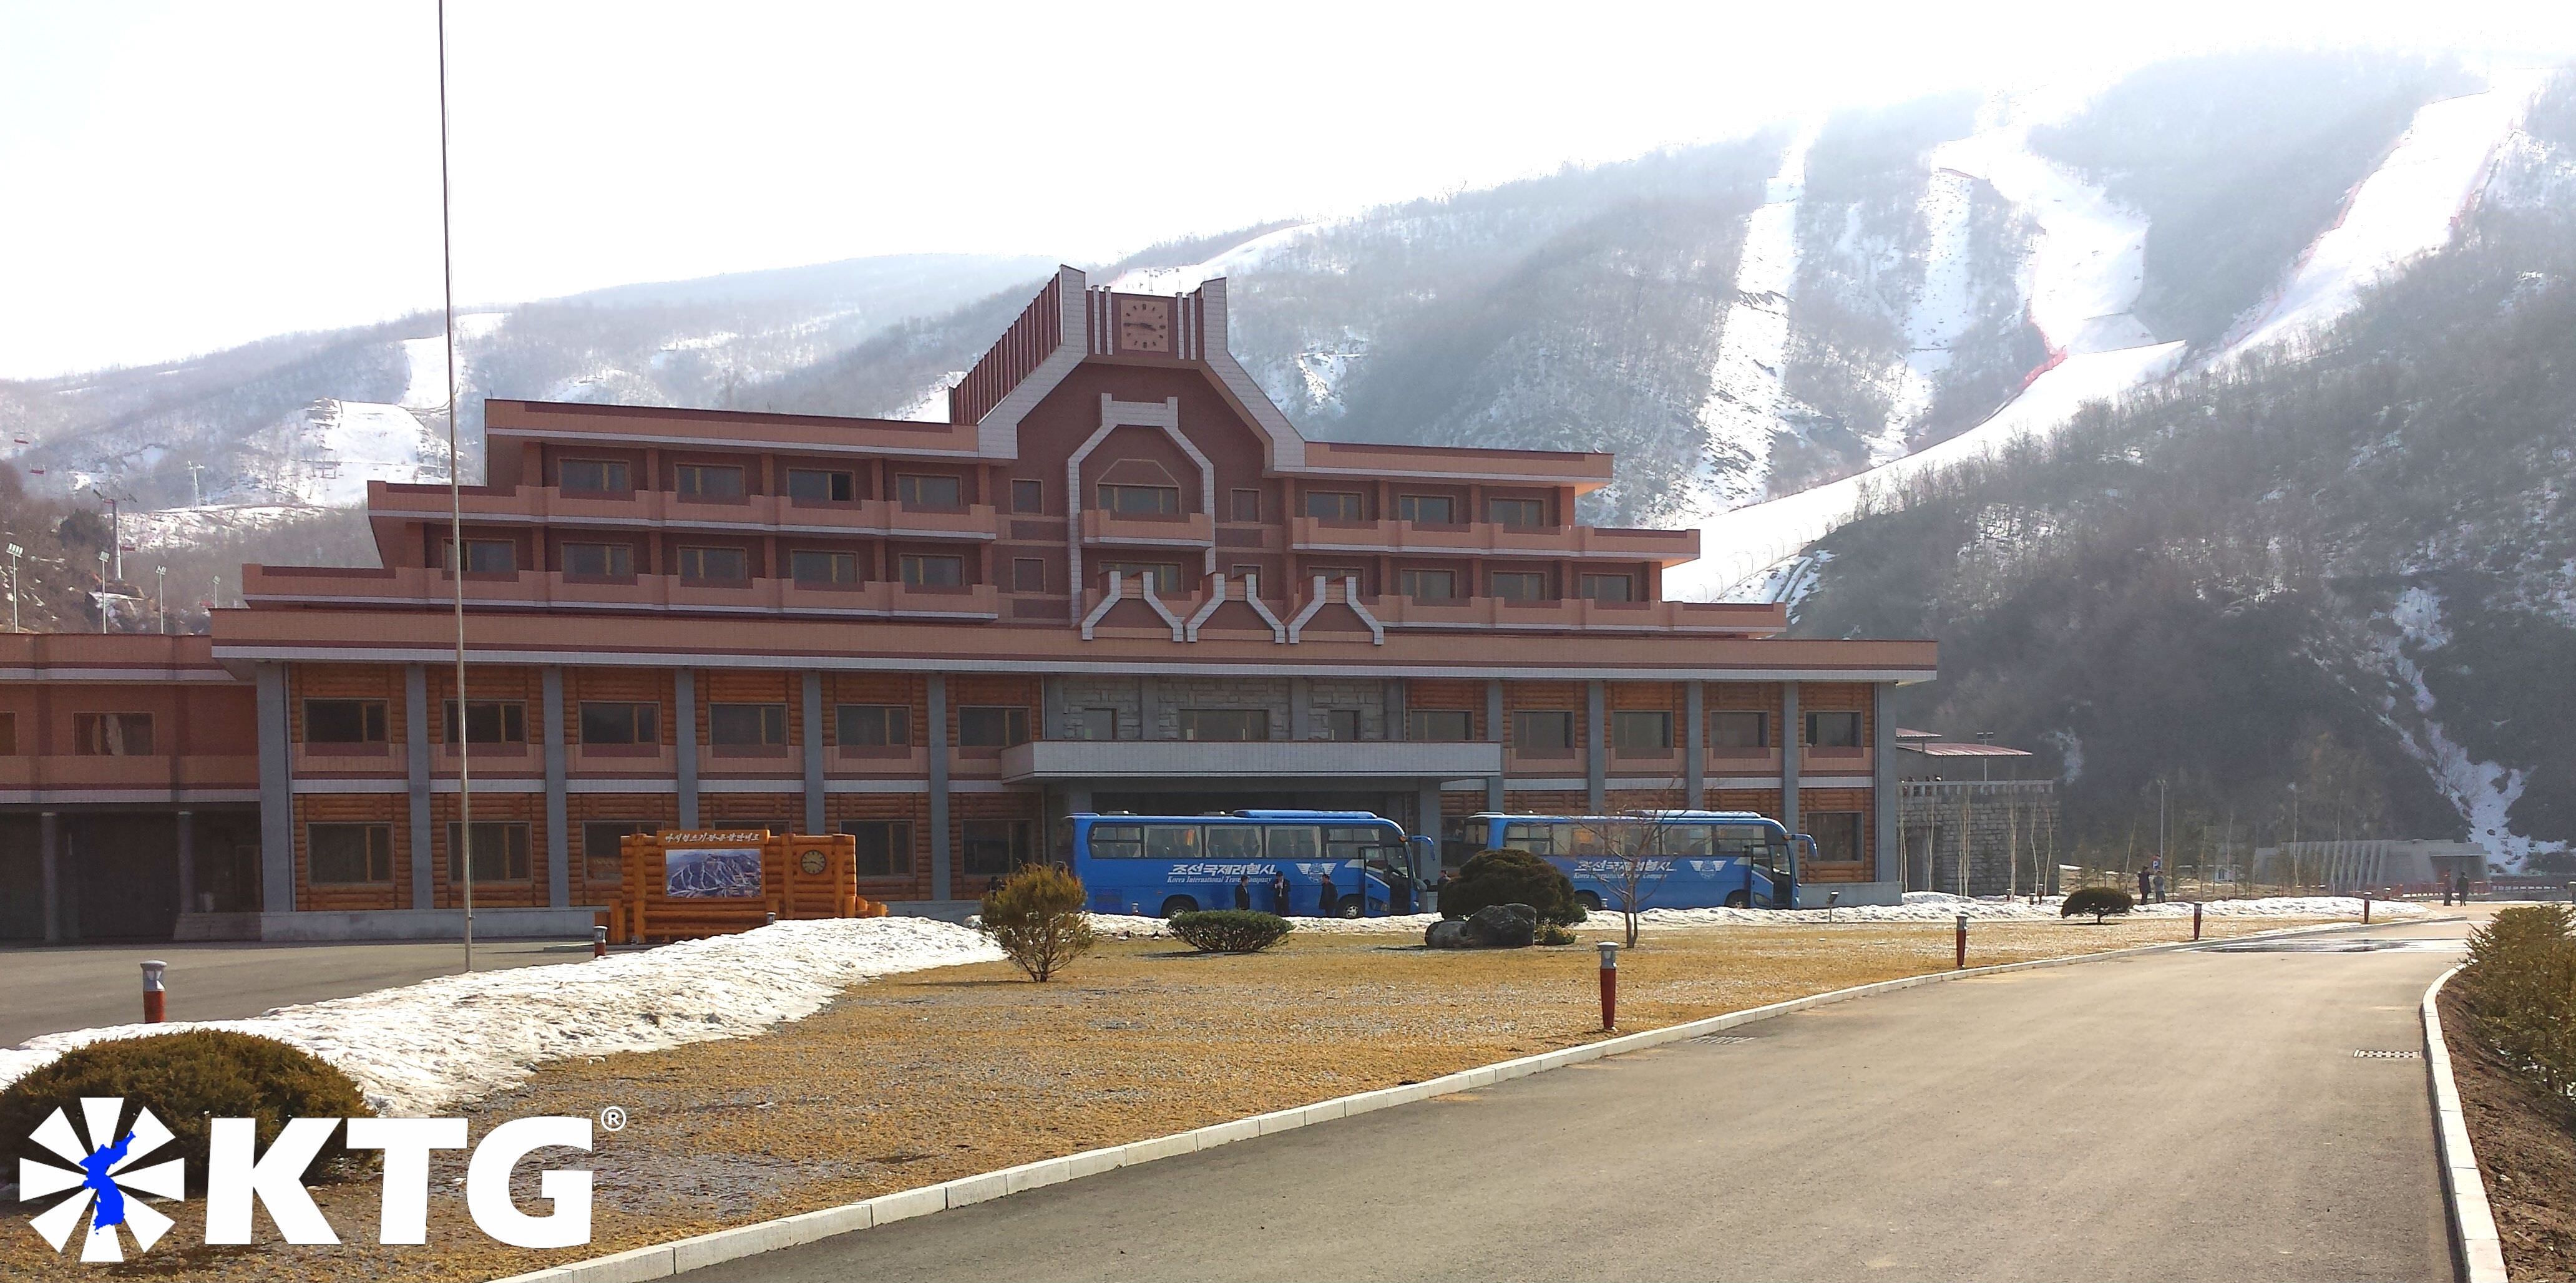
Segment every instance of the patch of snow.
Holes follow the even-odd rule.
[[[1841,906],[1830,912],[1833,922],[1948,922],[1963,912],[1976,921],[2054,922],[2061,920],[2062,897],[2045,897],[2036,906],[2019,899],[1962,897],[1939,892],[1906,892],[1900,905]],[[1742,925],[1800,925],[1825,921],[1826,909],[1788,910],[1713,908],[1649,908],[1640,914],[1640,926],[1653,930]],[[2362,900],[2348,896],[2289,896],[2203,901],[2204,916],[2252,918],[2361,918]],[[1406,934],[1418,937],[1441,917],[1435,913],[1358,919],[1292,918],[1297,931],[1330,934]],[[1157,918],[1092,914],[1094,931],[1130,938],[1168,938],[1168,924]],[[2136,906],[2130,918],[2189,919],[2193,906],[2181,901]],[[2416,918],[2427,914],[2422,905],[2377,899],[2372,905],[2374,919]],[[1580,927],[1589,930],[1619,927],[1623,917],[1613,909],[1592,913]]]
[[[364,504],[368,481],[415,482],[445,479],[445,444],[410,409],[381,403],[327,400],[309,411],[295,457],[286,460],[280,488],[290,497],[315,506],[350,507]]]
[[[966,375],[967,371],[952,371],[924,390],[912,400],[886,417],[894,420],[914,422],[944,423],[948,421],[949,407],[949,391]]]
[[[2029,148],[2028,134],[2035,121],[2028,112],[2016,112],[2004,124],[1936,147],[1930,157],[1935,167],[1986,180],[2036,224],[2037,231],[2026,267],[2028,311],[2052,353],[2097,353],[2154,344],[2154,336],[2129,312],[2142,286],[2147,218]]]
[[[2493,73],[2488,90],[2425,105],[2386,160],[2355,190],[2341,218],[2305,251],[2278,297],[2226,348],[2229,353],[2246,351],[2319,330],[2353,309],[2362,291],[2415,258],[2448,244],[2459,219],[2495,171],[2497,157],[2550,74],[2542,70],[2512,70]]]
[[[211,1028],[267,1036],[301,1048],[349,1073],[380,1113],[408,1116],[431,1114],[519,1083],[544,1061],[663,1049],[690,1043],[752,1035],[817,1012],[851,984],[889,974],[1002,958],[999,950],[971,929],[917,917],[782,922],[745,932],[573,963],[448,976],[343,999],[285,1007],[245,1020],[114,1026],[47,1035],[0,1053],[0,1087],[91,1041]]]
[[[1106,287],[1125,294],[1174,295],[1192,292],[1209,280],[1253,269],[1270,255],[1309,236],[1324,225],[1310,222],[1283,228],[1243,242],[1199,263],[1175,267],[1141,268],[1124,273]]]
[[[1790,143],[1766,191],[1766,202],[1748,216],[1730,305],[1723,311],[1708,391],[1697,413],[1704,437],[1699,464],[1680,517],[1695,523],[1762,497],[1770,479],[1772,451],[1787,401],[1783,385],[1789,326],[1789,292],[1798,270],[1797,213],[1803,194],[1806,158],[1818,128],[1809,124]]]
[[[2405,687],[2418,721],[2412,725],[2397,723],[2400,747],[2428,771],[2435,786],[2469,824],[2472,839],[2512,867],[2520,867],[2534,851],[2557,848],[2512,832],[2509,813],[2525,790],[2526,771],[2476,759],[2450,735],[2436,717],[2437,701],[2416,658],[2407,652],[2410,645],[2419,652],[2440,649],[2452,640],[2442,621],[2441,596],[2419,585],[2402,592],[2388,615],[2397,632],[2380,643],[2379,658]]]

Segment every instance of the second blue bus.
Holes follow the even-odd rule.
[[[1677,810],[1591,816],[1482,813],[1470,817],[1471,833],[1484,849],[1515,849],[1544,857],[1571,879],[1578,901],[1588,910],[1621,910],[1629,896],[1632,876],[1639,908],[1794,908],[1802,853],[1812,859],[1813,839],[1790,834],[1779,822],[1756,813]]]

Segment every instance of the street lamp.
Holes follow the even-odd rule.
[[[13,633],[21,631],[19,601],[22,594],[19,567],[20,558],[24,555],[24,548],[14,543],[8,543],[6,547],[6,554],[10,562],[9,595],[11,610],[11,629]]]
[[[156,612],[159,622],[159,631],[164,635],[168,634],[166,614],[166,565],[155,566],[156,592]]]
[[[100,618],[100,633],[104,636],[109,630],[108,620],[109,610],[107,602],[109,555],[107,551],[103,550],[98,553],[99,571],[99,590],[97,601]]]

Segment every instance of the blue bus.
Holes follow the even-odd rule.
[[[1800,855],[1813,856],[1813,838],[1789,834],[1779,822],[1756,813],[1675,810],[1596,816],[1481,813],[1470,817],[1471,834],[1483,842],[1481,849],[1512,849],[1543,856],[1568,876],[1586,910],[1621,910],[1634,868],[1637,899],[1641,908],[1794,908]]]
[[[1244,810],[1188,816],[1082,813],[1071,816],[1074,871],[1088,891],[1091,911],[1168,917],[1183,912],[1234,908],[1237,884],[1249,885],[1251,908],[1288,915],[1355,918],[1413,911],[1435,855],[1427,839],[1408,836],[1398,824],[1369,812],[1302,810]],[[1280,903],[1274,883],[1285,876],[1287,903]]]

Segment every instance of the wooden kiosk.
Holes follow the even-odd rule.
[[[854,839],[847,835],[789,835],[760,830],[697,830],[628,835],[621,840],[623,871],[619,893],[608,910],[610,937],[623,942],[692,938],[743,931],[762,926],[774,915],[779,920],[885,916],[887,907],[859,896],[856,886]]]

